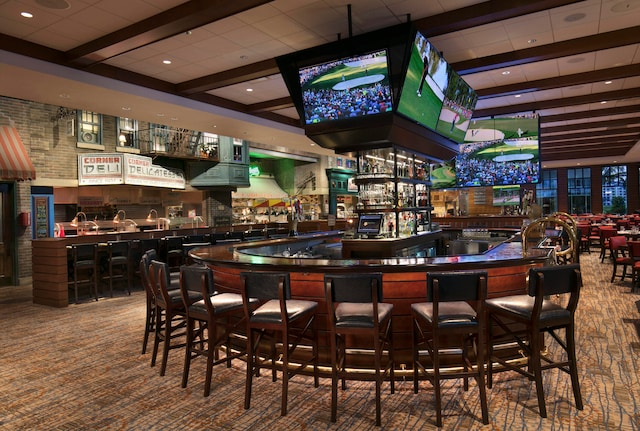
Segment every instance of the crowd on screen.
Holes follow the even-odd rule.
[[[464,144],[460,149],[460,153],[455,162],[456,175],[456,179],[458,186],[504,185],[537,183],[539,178],[539,162],[532,160],[519,160],[504,162],[499,162],[489,159],[480,159],[472,157],[476,152],[495,144],[497,141],[488,141],[469,144]]]
[[[385,112],[392,111],[391,92],[389,86],[379,83],[369,86],[365,86],[341,91],[331,90],[308,90],[303,92],[303,105],[305,108],[305,116],[307,124],[330,120],[349,118]]]

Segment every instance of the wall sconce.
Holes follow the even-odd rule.
[[[154,220],[156,221],[156,229],[159,229],[160,227],[160,222],[159,220],[157,211],[155,209],[151,209],[149,212],[149,213],[146,220],[148,222],[153,222]],[[155,219],[153,218],[153,213],[155,213]]]
[[[118,226],[120,222],[125,220],[126,218],[126,212],[123,210],[118,210],[118,211],[114,217],[113,220],[113,222],[116,226],[116,232],[118,229],[119,231]],[[122,213],[122,218],[120,218],[120,214]]]

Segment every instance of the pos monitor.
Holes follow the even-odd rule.
[[[382,229],[383,215],[381,214],[362,214],[359,218],[358,224],[357,233],[360,236],[374,237],[380,235],[381,229]]]

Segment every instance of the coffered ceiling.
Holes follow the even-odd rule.
[[[259,146],[300,154],[332,154],[306,138],[296,111],[276,65],[274,57],[412,20],[480,96],[475,117],[536,112],[541,115],[542,166],[552,167],[640,161],[640,0],[533,1],[501,0],[207,0],[0,0],[0,95],[20,98],[244,138]],[[31,19],[20,15],[24,12],[32,13]]]

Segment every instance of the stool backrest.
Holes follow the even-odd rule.
[[[364,303],[383,302],[382,273],[350,273],[348,274],[337,274],[325,275],[325,289],[330,289],[331,295],[331,301],[337,303],[341,302],[360,303]]]
[[[74,262],[96,260],[97,258],[97,244],[93,243],[87,243],[85,244],[72,244],[72,250],[73,254]]]
[[[169,268],[167,264],[154,259],[150,264],[149,269],[149,276],[151,288],[156,300],[161,300],[165,303],[167,307],[171,305],[171,300],[168,293],[168,287],[170,284],[170,277]]]
[[[486,299],[487,295],[487,271],[461,271],[439,272],[431,272],[427,273],[427,302],[472,301],[477,301]]]
[[[129,256],[129,241],[124,240],[120,241],[108,241],[107,244],[109,252],[109,257],[120,256]]]
[[[214,293],[213,276],[212,270],[208,267],[203,265],[182,265],[180,268],[180,288],[183,301],[186,308],[205,297],[207,298]]]
[[[255,298],[262,301],[280,298],[280,285],[282,282],[282,287],[283,299],[287,300],[291,298],[291,294],[289,273],[273,272],[242,272],[241,276],[244,286],[244,291],[248,298]]]
[[[528,292],[530,296],[545,296],[568,293],[574,294],[578,292],[582,283],[581,281],[580,264],[563,265],[539,267],[531,268],[529,272],[529,279]]]

